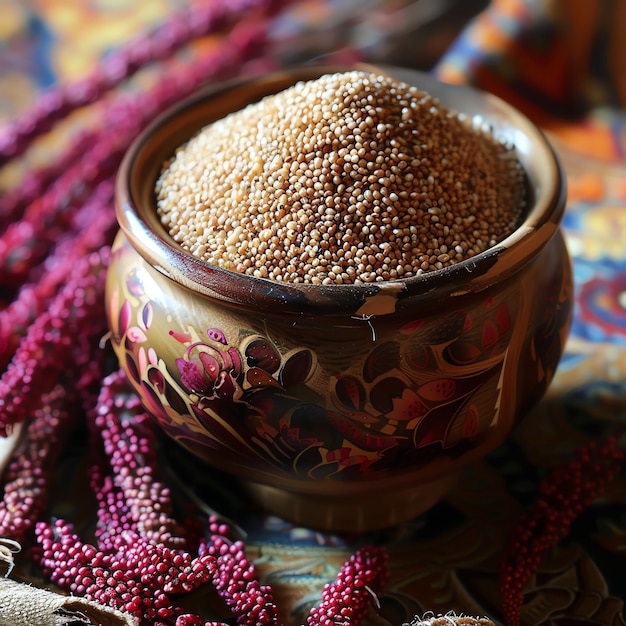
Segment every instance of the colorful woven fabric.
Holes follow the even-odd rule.
[[[230,488],[209,476],[193,485],[213,506],[236,521],[247,534],[246,545],[264,580],[271,584],[285,624],[299,624],[356,545],[365,541],[389,547],[391,575],[380,598],[380,610],[370,612],[364,624],[399,626],[428,611],[503,618],[499,585],[501,562],[520,512],[534,504],[540,479],[553,467],[568,463],[581,446],[613,435],[622,449],[626,448],[626,77],[626,0],[493,0],[489,2],[430,2],[321,0],[297,3],[273,21],[271,66],[331,53],[422,68],[434,64],[433,71],[446,82],[471,83],[511,102],[543,128],[552,141],[568,177],[568,203],[563,225],[574,266],[576,307],[569,342],[548,395],[507,442],[485,460],[467,469],[448,498],[419,519],[368,537],[331,536],[296,527],[247,507]],[[182,0],[43,1],[28,6],[17,0],[4,0],[0,25],[0,121],[7,124],[52,85],[80,79],[101,59],[146,29],[154,28],[173,11],[193,3]],[[526,585],[520,621],[525,625],[589,623],[604,626],[626,624],[624,605],[626,598],[626,467],[602,496],[585,510],[562,541],[543,560]],[[31,159],[44,164],[66,139],[64,134],[45,139]],[[84,518],[79,497],[60,497],[56,509]],[[0,188],[10,188],[22,171],[12,165],[0,171]],[[47,586],[36,568],[22,561],[19,576]],[[181,55],[212,47],[213,39],[205,37]],[[459,14],[467,19],[474,14],[459,34]],[[154,76],[139,76],[135,88]]]

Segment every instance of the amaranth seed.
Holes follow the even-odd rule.
[[[525,206],[525,177],[513,147],[496,139],[485,125],[450,111],[425,92],[387,76],[353,70],[298,83],[203,128],[166,163],[156,186],[158,215],[173,239],[190,253],[212,265],[275,281],[320,284],[358,284],[406,278],[445,267],[483,252],[515,229]]]

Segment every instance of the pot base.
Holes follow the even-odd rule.
[[[457,473],[423,485],[352,494],[343,494],[333,495],[323,494],[299,493],[252,481],[240,480],[241,486],[255,502],[267,511],[297,525],[324,531],[342,532],[364,532],[382,529],[408,521],[429,510],[448,493],[456,481]]]
[[[164,437],[162,441],[164,462],[175,489],[226,518],[245,519],[250,503],[265,513],[279,517],[285,521],[299,526],[327,532],[355,532],[359,533],[384,529],[406,522],[430,510],[451,491],[457,481],[460,471],[447,472],[436,480],[412,484],[408,481],[401,485],[393,482],[373,483],[349,494],[340,488],[346,484],[336,483],[333,493],[317,493],[291,489],[289,485],[272,485],[247,479],[218,469],[194,455],[168,437]]]

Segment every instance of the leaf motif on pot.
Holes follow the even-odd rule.
[[[423,370],[427,367],[430,361],[429,348],[420,341],[416,339],[408,342],[404,348],[404,360],[411,369]]]
[[[507,303],[502,303],[498,308],[496,314],[496,322],[499,332],[502,334],[509,330],[511,323],[511,319],[509,309]]]
[[[145,348],[141,345],[137,353],[138,368],[140,373],[140,377],[143,378],[146,372],[147,368],[147,354]]]
[[[304,383],[310,375],[314,360],[312,353],[308,350],[300,350],[288,356],[280,370],[279,376],[279,380],[283,387],[288,388],[292,386]]]
[[[258,368],[272,374],[278,370],[281,361],[281,357],[278,351],[272,343],[263,338],[255,338],[245,347],[245,355],[248,366],[254,368]]]
[[[142,398],[142,402],[148,411],[154,416],[159,419],[164,419],[165,413],[161,400],[153,388],[144,381],[140,382],[140,391]],[[161,396],[164,392],[164,387],[161,381],[154,382],[150,381]],[[152,370],[148,375],[149,379],[152,373]]]
[[[480,349],[470,342],[464,341],[456,341],[447,346],[443,352],[444,358],[449,362],[459,365],[463,365],[468,364],[476,360],[482,353]]]
[[[250,386],[254,388],[275,387],[281,389],[282,388],[278,381],[271,376],[267,371],[259,367],[251,367],[246,374],[246,379]]]
[[[495,323],[487,318],[483,325],[481,341],[481,345],[483,349],[489,348],[495,345],[499,338],[499,334],[498,329]]]
[[[458,311],[448,315],[434,328],[429,332],[424,340],[425,343],[436,344],[446,343],[459,337],[465,328],[468,321],[468,315],[462,311]]]
[[[366,395],[365,391],[359,380],[351,376],[343,376],[338,379],[335,386],[335,393],[337,398],[342,405],[352,411],[361,409],[365,401]]]
[[[412,389],[405,387],[400,397],[393,397],[393,410],[387,414],[388,418],[398,421],[409,422],[418,420],[428,413],[428,407],[426,407],[418,395]]]
[[[162,394],[164,392],[165,384],[165,378],[163,374],[159,369],[155,368],[150,368],[148,371],[148,379],[158,392]]]
[[[138,369],[136,364],[131,354],[126,353],[125,357],[126,365],[126,371],[135,382],[140,382],[140,377]]]
[[[462,427],[462,435],[467,438],[475,436],[477,434],[479,425],[479,415],[478,408],[474,404],[470,404]]]
[[[417,332],[424,324],[424,319],[417,319],[419,320],[414,320],[406,324],[399,329],[401,333],[409,334]]]
[[[150,347],[148,349],[148,359],[150,363],[150,364],[155,366],[158,365],[158,356],[154,348]]]
[[[397,368],[400,363],[400,352],[399,345],[395,342],[387,342],[378,346],[371,351],[366,360],[363,367],[363,375],[366,382],[371,382],[391,369]]]
[[[463,326],[463,332],[469,332],[473,327],[473,321],[470,315],[468,313],[465,317],[465,320]]]
[[[139,322],[142,326],[144,330],[148,331],[152,323],[153,317],[153,308],[150,302],[147,302],[144,306],[142,310],[141,315]]]
[[[129,326],[130,321],[132,312],[131,306],[129,301],[125,300],[120,310],[118,318],[118,329],[120,336],[123,336],[126,332]]]
[[[440,403],[445,402],[454,397],[456,390],[456,384],[453,379],[445,378],[440,378],[426,383],[418,388],[417,392],[421,398],[428,402]]]
[[[447,448],[448,431],[457,418],[460,406],[465,400],[461,399],[456,399],[449,404],[443,404],[429,410],[416,425],[413,434],[413,440],[416,447],[420,448],[436,444]]]

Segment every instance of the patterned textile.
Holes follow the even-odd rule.
[[[538,480],[552,467],[567,462],[585,442],[614,434],[622,448],[626,447],[626,51],[626,0],[493,0],[487,3],[322,0],[303,2],[286,12],[274,25],[277,58],[285,62],[347,48],[359,51],[367,58],[422,68],[438,60],[432,70],[445,81],[472,83],[513,103],[543,128],[552,141],[568,176],[568,204],[563,226],[574,265],[576,299],[573,325],[566,351],[547,396],[508,441],[486,459],[468,468],[446,500],[418,519],[366,538],[389,546],[391,575],[377,614],[371,612],[366,624],[399,626],[426,612],[502,617],[498,581],[501,558],[517,515],[535,500]],[[3,0],[0,22],[0,120],[7,122],[49,85],[85,75],[100,57],[187,3],[182,0],[42,0],[32,3]],[[626,471],[625,467],[606,493],[578,518],[567,538],[544,559],[525,590],[522,624],[595,624],[602,626],[626,624]],[[210,505],[231,516],[247,534],[246,543],[263,576],[273,587],[286,621],[298,625],[361,537],[325,535],[247,509],[227,483],[206,479],[193,486],[204,492]],[[39,582],[36,572],[22,563],[21,575]],[[0,184],[7,185],[16,173],[10,169],[0,174]],[[466,24],[457,38],[460,16]],[[66,510],[77,502],[61,501]]]

